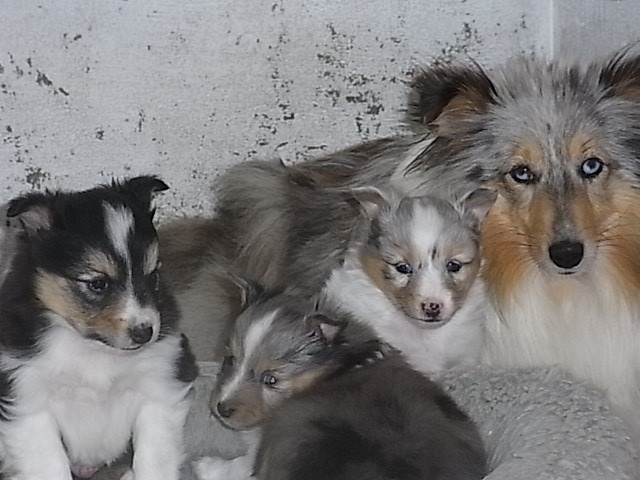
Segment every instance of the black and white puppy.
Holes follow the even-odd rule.
[[[177,480],[183,456],[182,430],[189,406],[187,394],[198,371],[186,339],[176,328],[178,316],[174,301],[160,280],[157,239],[151,205],[152,193],[169,188],[164,182],[148,175],[79,192],[30,193],[10,201],[6,215],[18,218],[23,225],[10,270],[0,289],[0,454],[3,478],[26,480],[71,480],[73,476],[88,477],[123,453],[132,440],[134,452],[132,468],[121,478],[132,480]]]

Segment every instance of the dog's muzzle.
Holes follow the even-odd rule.
[[[568,240],[563,240],[558,242],[554,243],[549,246],[549,256],[553,263],[557,266],[564,269],[570,269],[579,265],[583,258],[584,254],[584,246],[581,242],[577,242]]]

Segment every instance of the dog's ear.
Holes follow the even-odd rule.
[[[243,310],[249,305],[256,302],[257,300],[266,296],[267,294],[266,290],[261,285],[256,282],[251,281],[234,272],[224,269],[224,275],[238,288],[240,296],[240,305]]]
[[[351,194],[359,204],[367,219],[371,220],[377,217],[380,211],[386,209],[390,209],[394,201],[394,196],[389,192],[385,192],[375,187],[359,187],[351,189]]]
[[[317,335],[324,339],[325,342],[329,345],[333,344],[338,336],[344,329],[345,325],[343,322],[339,322],[321,313],[316,313],[305,318],[305,320],[309,328],[309,335]]]
[[[436,64],[428,68],[421,69],[413,79],[409,96],[408,123],[416,130],[422,133],[426,130],[441,136],[449,136],[460,130],[460,121],[471,115],[485,112],[488,106],[495,101],[496,93],[494,85],[483,69],[476,62],[469,65],[450,65]]]
[[[123,193],[127,194],[137,199],[145,209],[150,211],[152,217],[156,210],[151,210],[151,202],[155,193],[168,190],[169,186],[163,181],[157,177],[152,175],[146,175],[131,178],[121,182],[114,182],[113,187],[118,189]]]
[[[627,47],[613,56],[603,67],[600,73],[599,80],[600,84],[606,88],[608,94],[620,96],[636,102],[640,100],[640,52],[637,45]]]
[[[456,207],[461,214],[463,219],[474,231],[478,232],[484,219],[495,202],[498,195],[495,191],[484,188],[480,188],[471,192],[465,196],[455,204]]]
[[[41,231],[50,229],[53,222],[53,200],[56,194],[36,192],[32,192],[16,198],[10,201],[7,207],[6,214],[7,218],[17,218],[20,222],[25,232],[30,236],[35,234]]]

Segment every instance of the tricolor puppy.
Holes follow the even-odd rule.
[[[341,308],[373,328],[376,334],[402,352],[413,367],[421,371],[431,373],[455,366],[475,364],[479,359],[483,343],[487,302],[484,285],[478,275],[481,264],[479,241],[479,225],[495,200],[496,194],[480,188],[461,201],[453,203],[433,196],[411,197],[398,195],[392,190],[383,191],[372,187],[354,189],[354,194],[361,203],[370,224],[360,239],[356,240],[346,255],[342,266],[334,270],[325,288],[326,295]]]
[[[250,450],[249,455],[228,461],[208,458],[200,460],[195,467],[199,480],[249,480],[250,476],[264,480],[360,479],[413,478],[436,478],[481,479],[485,471],[485,456],[481,440],[474,424],[438,386],[408,366],[400,354],[378,338],[366,325],[325,302],[316,311],[302,299],[285,295],[254,300],[238,319],[231,338],[229,355],[223,365],[218,385],[211,402],[212,410],[226,426],[242,430],[260,427],[261,440],[257,452]]]
[[[19,238],[10,270],[0,289],[0,451],[3,478],[21,480],[71,480],[72,476],[87,477],[122,454],[132,440],[134,452],[132,469],[122,478],[139,480],[178,479],[182,456],[182,430],[188,408],[187,394],[197,371],[185,337],[175,329],[178,317],[172,296],[165,290],[159,271],[157,238],[152,219],[151,201],[153,193],[169,188],[155,177],[139,177],[80,192],[31,193],[10,201],[7,216],[20,218],[24,230]]]

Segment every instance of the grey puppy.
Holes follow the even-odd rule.
[[[368,327],[324,301],[315,308],[310,302],[295,296],[281,295],[254,298],[235,324],[229,350],[211,403],[212,411],[228,427],[240,430],[262,427],[263,434],[254,466],[252,456],[226,461],[219,459],[204,459],[197,463],[196,471],[200,480],[229,479],[248,479],[253,469],[259,479],[389,479],[393,478],[480,479],[484,475],[486,460],[481,440],[474,424],[441,388],[408,366],[400,354],[378,338]]]

